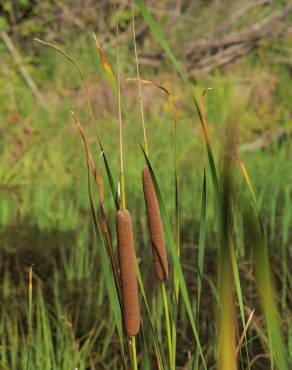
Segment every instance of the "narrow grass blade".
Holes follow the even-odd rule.
[[[206,232],[206,198],[207,194],[206,183],[206,172],[204,167],[203,182],[202,194],[201,203],[200,225],[199,236],[199,241],[198,262],[198,266],[197,289],[197,303],[196,320],[198,328],[199,328],[200,303],[201,299],[202,280],[204,269],[205,250]],[[192,370],[198,370],[198,353],[197,348],[194,355]]]
[[[179,190],[178,177],[177,154],[177,110],[175,101],[170,96],[173,110],[174,140],[174,172],[175,194],[175,225],[174,223],[175,231],[175,239],[178,257],[180,259],[180,207]],[[177,317],[178,313],[179,291],[180,290],[179,283],[179,278],[174,270],[173,282],[174,286],[174,304],[172,326],[172,366],[174,370],[176,366],[176,360],[177,338]]]
[[[71,56],[58,46],[48,42],[46,42],[37,38],[34,38],[34,41],[36,41],[44,46],[48,47],[56,51],[62,55],[74,65],[78,72],[82,82],[84,86],[86,98],[90,113],[91,113],[92,117],[94,116],[93,111],[92,104],[86,80],[84,75],[79,65]]]
[[[103,147],[101,141],[99,141],[100,146],[102,151],[102,155],[104,162],[105,167],[109,183],[111,191],[115,204],[117,211],[119,208],[118,192],[117,190],[114,179],[113,178],[107,158]]]
[[[236,319],[234,291],[234,287],[232,279],[232,270],[229,250],[229,245],[232,239],[227,236],[225,245],[220,248],[219,267],[219,312],[218,329],[219,333],[218,340],[218,370],[237,370],[237,360],[235,355],[236,345],[235,347]]]
[[[229,235],[225,235],[226,233],[224,229],[225,219],[222,196],[221,188],[217,172],[213,154],[208,135],[206,121],[202,111],[199,106],[197,102],[194,97],[194,101],[203,131],[205,143],[207,150],[208,157],[211,174],[212,182],[214,190],[218,214],[219,227],[220,243],[221,244],[220,248],[225,247],[226,242],[229,247],[229,251],[231,259],[232,268],[235,284],[237,296],[239,304],[241,319],[244,328],[246,324],[245,319],[243,299],[238,267],[234,248],[233,243],[229,242]],[[248,361],[248,369],[249,367],[249,359]],[[248,351],[247,354],[248,357]]]
[[[157,24],[146,7],[143,0],[135,0],[135,3],[143,15],[144,18],[147,23],[151,29],[154,35],[157,40],[161,45],[169,58],[172,62],[176,68],[178,72],[184,81],[187,83],[187,79],[181,68],[181,67],[176,58],[165,39],[160,30]]]
[[[98,50],[103,67],[106,74],[112,86],[113,90],[117,93],[118,89],[118,87],[116,79],[112,70],[107,60],[99,42],[98,41],[96,36],[94,32],[93,35],[97,50]]]
[[[94,222],[94,226],[96,233],[98,245],[100,245],[99,249],[101,257],[101,264],[106,283],[110,305],[113,311],[113,315],[114,315],[121,347],[121,352],[125,369],[127,368],[126,363],[124,347],[123,340],[123,327],[121,311],[121,303],[118,297],[117,291],[110,268],[109,268],[106,250],[103,240],[101,236],[102,235],[101,228],[96,218],[95,211],[93,203],[91,187],[90,182],[90,170],[88,166],[88,188],[90,200],[90,204],[93,218]]]
[[[143,325],[141,325],[141,335],[142,343],[143,353],[141,367],[142,370],[151,370],[150,362],[149,358],[149,354],[147,346],[146,338],[144,332]]]
[[[190,300],[187,289],[186,283],[181,266],[177,253],[175,242],[172,233],[165,206],[157,181],[150,162],[143,148],[142,149],[143,153],[151,174],[152,179],[155,189],[160,209],[161,215],[163,222],[167,244],[170,251],[176,272],[178,276],[181,289],[182,296],[189,318],[196,343],[197,344],[202,361],[203,368],[207,369],[203,353],[198,334],[194,317],[191,306]]]
[[[198,291],[197,296],[197,316],[199,316],[200,308],[201,291],[203,274],[204,268],[205,248],[206,234],[206,175],[205,170],[204,168],[203,183],[202,195],[201,204],[200,227],[199,236],[199,240],[198,263],[198,276],[197,287]]]
[[[92,193],[91,182],[91,170],[95,175],[96,173],[92,157],[89,151],[85,137],[81,126],[76,116],[73,114],[76,123],[82,138],[83,143],[86,156],[87,170],[88,192],[91,210],[98,244],[101,257],[101,262],[103,273],[105,277],[106,284],[109,298],[115,319],[121,348],[121,352],[124,366],[126,370],[126,364],[123,340],[123,327],[121,311],[122,311],[119,282],[117,276],[117,272],[114,264],[113,255],[113,251],[110,252],[111,259],[114,276],[111,274],[111,270],[108,264],[108,260],[105,243],[102,237],[104,228],[101,227],[96,215]],[[100,188],[100,202],[104,201],[103,200],[102,190]],[[107,224],[107,220],[103,218],[101,222]],[[107,243],[107,247],[110,248],[113,246]],[[98,181],[96,185],[100,185]],[[108,239],[105,240],[108,242]]]
[[[95,165],[85,136],[83,128],[77,117],[74,112],[71,112],[72,115],[81,137],[88,167],[92,173],[94,177],[96,183],[99,196],[100,211],[99,215],[100,221],[102,228],[103,235],[106,242],[107,249],[111,264],[111,267],[114,275],[115,281],[116,286],[119,297],[121,303],[121,291],[119,278],[115,261],[113,248],[112,241],[110,233],[110,229],[106,215],[105,211],[104,198],[103,185],[103,181],[98,169]]]
[[[93,33],[93,37],[95,42],[96,47],[98,51],[103,68],[104,71],[109,81],[114,94],[118,95],[118,82],[116,77],[104,53],[102,48],[97,39],[95,33]],[[121,98],[121,109],[125,116],[127,116],[127,112],[125,102],[122,96]]]
[[[259,291],[261,300],[262,308],[264,312],[267,326],[269,348],[272,357],[271,361],[272,363],[274,358],[280,370],[288,370],[289,368],[287,361],[286,347],[284,343],[282,331],[280,325],[280,317],[275,299],[275,291],[270,270],[268,252],[264,228],[262,218],[257,203],[254,191],[247,169],[240,160],[240,169],[242,173],[253,200],[253,207],[245,216],[248,231],[252,237],[251,237],[253,249],[254,265],[255,276]]]
[[[235,355],[237,356],[240,351],[240,349],[246,337],[246,334],[253,318],[253,317],[255,310],[256,309],[253,309],[250,314],[248,319],[246,323],[246,325],[243,329],[242,335],[240,337],[238,345],[236,349]]]
[[[138,264],[136,264],[136,273],[143,299],[146,309],[147,313],[150,323],[150,327],[152,332],[155,349],[156,354],[158,363],[161,369],[164,368],[163,363],[162,356],[160,348],[158,339],[156,334],[152,317],[150,309],[148,303],[142,278]],[[164,355],[163,358],[165,357]]]

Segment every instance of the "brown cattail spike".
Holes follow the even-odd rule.
[[[150,236],[152,245],[153,253],[154,264],[156,276],[161,281],[167,279],[168,275],[168,263],[164,237],[163,227],[160,212],[157,198],[154,186],[148,166],[144,166],[142,174],[143,186],[146,207],[148,222]]]
[[[123,313],[123,318],[126,332],[129,337],[135,336],[139,332],[140,324],[140,315],[138,297],[138,291],[136,274],[135,269],[135,254],[132,223],[131,215],[127,209],[122,209],[117,212],[116,223],[117,232],[118,250],[120,266],[121,285],[122,289]]]

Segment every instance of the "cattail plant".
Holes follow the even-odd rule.
[[[149,231],[151,240],[153,255],[155,273],[158,280],[160,280],[164,306],[166,324],[167,338],[169,357],[169,365],[171,370],[173,370],[172,352],[172,345],[171,328],[167,294],[166,292],[165,281],[168,277],[168,264],[162,221],[157,197],[150,171],[148,165],[145,165],[142,172],[142,179]],[[134,2],[132,0],[131,4],[132,14],[132,27],[134,48],[136,67],[138,86],[140,107],[144,142],[144,151],[147,158],[148,156],[148,146],[145,122],[144,115],[141,82],[139,68],[139,64],[136,43],[134,7]]]
[[[153,252],[154,266],[157,279],[163,281],[167,279],[168,275],[168,264],[164,238],[163,227],[156,193],[149,169],[147,165],[145,165],[142,172],[142,178],[145,202],[148,222],[149,230]],[[136,44],[135,25],[135,21],[133,5],[133,0],[132,3],[132,16],[134,49],[135,55],[136,69],[138,85],[140,108],[143,133],[144,143],[144,151],[148,157],[148,144],[145,124],[143,104],[138,56]]]
[[[115,4],[116,23],[117,57],[117,76],[118,98],[118,110],[119,132],[120,164],[120,185],[121,195],[120,208],[117,212],[116,221],[116,225],[120,270],[121,286],[122,288],[123,318],[126,334],[131,338],[130,343],[132,351],[132,357],[133,369],[137,370],[136,341],[135,336],[138,334],[140,326],[140,316],[138,296],[138,290],[135,266],[136,260],[134,244],[132,221],[130,213],[126,208],[125,183],[124,173],[123,154],[122,120],[121,107],[120,71],[119,70],[119,26],[117,16],[116,2]]]

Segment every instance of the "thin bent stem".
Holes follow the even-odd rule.
[[[78,71],[79,74],[81,78],[82,82],[84,86],[86,98],[89,109],[90,115],[91,113],[92,123],[94,120],[94,112],[92,104],[86,79],[78,63],[69,55],[62,49],[59,47],[51,43],[47,42],[44,41],[38,38],[34,37],[33,40],[45,46],[53,49],[60,53],[62,55],[72,63]]]
[[[134,7],[134,1],[132,0],[131,6],[132,14],[132,27],[133,37],[134,49],[136,66],[136,70],[138,81],[139,96],[141,115],[143,132],[144,140],[144,149],[147,156],[148,156],[148,143],[147,139],[145,123],[144,114],[142,92],[140,80],[139,64],[137,51],[136,40],[135,26]]]
[[[120,74],[119,51],[119,26],[118,19],[117,15],[116,2],[114,2],[115,9],[116,23],[116,47],[117,69],[117,74],[118,96],[118,109],[119,131],[119,137],[120,159],[120,175],[121,197],[121,209],[125,209],[126,208],[125,185],[124,170],[123,159],[123,148],[122,125],[121,102]]]
[[[162,281],[161,284],[163,300],[165,314],[166,324],[167,337],[168,347],[169,354],[170,368],[172,370],[174,369],[173,365],[172,356],[172,347],[171,332],[171,328],[169,314],[168,298],[167,297],[165,283],[166,282]]]

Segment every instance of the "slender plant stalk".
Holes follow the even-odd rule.
[[[119,132],[119,139],[120,161],[120,179],[121,201],[121,209],[125,209],[126,207],[125,186],[124,169],[123,158],[123,146],[122,127],[122,123],[121,102],[121,97],[120,76],[120,72],[119,51],[119,28],[117,16],[116,14],[116,36],[117,40],[116,47],[117,72],[118,97],[118,110]],[[116,8],[116,1],[115,3],[115,10]]]
[[[122,124],[121,100],[120,72],[119,48],[119,23],[117,13],[117,5],[115,0],[114,2],[116,22],[116,49],[117,71],[117,76],[118,98],[118,109],[119,131],[119,137],[120,159],[120,182],[121,198],[121,202],[120,206],[122,210],[126,209],[125,181],[124,173],[123,152],[123,147]],[[138,370],[137,361],[136,343],[136,339],[135,335],[131,337],[130,343],[132,355],[132,362],[134,370]]]
[[[71,111],[71,114],[73,118],[81,137],[82,142],[85,153],[87,165],[89,166],[91,172],[94,177],[97,186],[98,192],[100,199],[100,209],[102,221],[101,223],[104,237],[107,243],[107,247],[111,265],[112,270],[114,275],[117,291],[119,298],[120,303],[121,301],[121,290],[120,283],[116,266],[115,261],[113,247],[106,214],[105,210],[104,201],[104,197],[102,177],[101,176],[98,167],[96,167],[85,136],[83,127],[76,115],[75,112]]]
[[[198,331],[200,327],[199,324],[200,308],[201,296],[202,282],[204,266],[205,250],[206,228],[206,196],[207,192],[206,185],[206,144],[204,141],[203,146],[203,169],[204,167],[203,176],[203,182],[201,204],[200,224],[199,239],[198,264],[197,296],[197,307],[196,318]],[[198,369],[199,363],[199,354],[197,346],[195,349],[193,367],[194,370]],[[205,113],[205,96],[208,89],[207,89],[202,93],[201,104],[201,109],[204,115]]]
[[[173,111],[174,136],[174,170],[175,192],[175,232],[174,234],[177,251],[178,260],[180,257],[180,237],[179,206],[179,195],[177,167],[177,114],[176,105],[174,100],[170,94],[169,97]],[[177,312],[179,296],[179,278],[177,273],[175,269],[173,278],[174,284],[174,317],[172,321],[172,360],[171,365],[173,369],[175,369],[176,361],[176,348],[177,342],[176,338],[177,338],[176,332],[177,320]]]
[[[155,270],[157,278],[163,282],[168,276],[168,267],[167,256],[165,251],[163,230],[162,228],[162,233],[158,239],[156,234],[156,240],[154,248],[154,260]],[[165,282],[162,286],[162,291],[166,321],[168,321],[167,327],[168,343],[168,348],[170,356],[170,369],[175,368],[175,354],[173,358],[172,345],[176,346],[176,320],[170,323],[169,314],[169,309],[168,300],[165,288]],[[148,166],[145,166],[142,174],[143,180],[143,185],[147,211],[151,209],[153,210],[153,202],[156,203],[157,199],[154,187]],[[132,79],[126,79],[129,81],[137,81],[140,87],[142,83],[160,89],[166,93],[170,100],[173,109],[175,125],[174,137],[176,143],[176,105],[174,100],[168,91],[168,90],[154,82],[142,79],[139,77]],[[178,189],[176,163],[175,166],[175,191],[176,213],[176,228],[175,237],[178,254],[179,257],[179,226]],[[149,220],[153,220],[154,216],[160,223],[160,210],[157,202],[157,212],[148,215],[148,220],[150,232],[153,231],[153,222],[151,228]],[[175,297],[175,303],[177,306],[179,287],[179,280],[176,276],[174,285],[175,287],[174,295]],[[157,253],[157,247],[163,243],[163,252]],[[144,150],[144,154],[147,162],[149,158],[149,153]],[[172,342],[171,330],[174,332],[174,338]],[[143,127],[143,132],[145,126],[144,121],[142,121]],[[155,196],[150,199],[150,194],[154,194]],[[174,156],[176,161],[176,147]],[[138,59],[136,56],[136,63],[138,63]],[[143,109],[143,105],[141,105],[141,110]],[[145,117],[142,113],[141,117]],[[140,96],[142,100],[141,94]],[[147,138],[146,143],[147,145]]]
[[[133,369],[136,370],[138,369],[137,361],[136,344],[136,338],[134,335],[131,340],[132,357],[133,361]]]
[[[139,98],[140,106],[141,116],[143,132],[144,140],[144,149],[147,156],[148,156],[148,144],[146,131],[144,115],[142,92],[140,78],[139,64],[137,50],[136,39],[135,26],[134,5],[134,1],[132,0],[131,4],[132,18],[132,27],[133,37],[134,49],[136,66],[136,70],[138,81]]]
[[[177,121],[176,106],[175,101],[167,89],[160,85],[152,81],[145,80],[138,77],[136,78],[128,79],[128,81],[135,81],[141,84],[145,84],[153,87],[158,88],[167,94],[173,111],[174,123],[174,150],[175,198],[175,241],[177,253],[177,258],[179,258],[179,205],[178,192],[177,169],[177,144],[176,146]],[[149,170],[149,166],[145,166],[143,172],[143,185],[149,224],[150,233],[154,238],[154,224],[149,221],[153,221],[155,216],[159,223],[160,217],[161,217],[159,207],[157,202],[157,212],[153,213],[153,207],[156,202],[157,198]],[[163,235],[158,239],[156,234],[154,245],[154,261],[157,278],[163,281],[168,277],[168,266],[166,253],[164,252],[157,253],[157,246],[163,244],[163,250],[164,248],[164,237]],[[176,321],[177,309],[174,309],[174,320],[171,321],[171,329],[169,332],[170,341],[168,342],[169,352],[172,356],[170,360],[170,367],[175,369],[176,339]],[[174,282],[174,289],[173,293],[174,301],[174,306],[177,308],[179,292],[179,278],[175,271]],[[169,318],[168,301],[166,306],[164,304],[164,310],[168,309],[164,316]],[[149,153],[146,153],[144,148],[144,154],[147,162],[149,158]],[[165,294],[164,298],[167,302],[167,295]],[[154,196],[150,196],[150,194],[154,194]],[[172,335],[170,334],[172,330]],[[151,208],[152,210],[150,215]]]
[[[141,274],[139,268],[138,264],[136,262],[136,272],[142,295],[144,300],[150,323],[150,325],[153,337],[155,353],[156,354],[157,364],[158,370],[162,370],[164,368],[163,364],[162,355],[160,350],[157,336],[155,332],[153,320],[151,316],[150,309],[147,301],[146,294],[143,283]]]
[[[201,294],[202,282],[204,265],[205,251],[206,227],[206,195],[207,191],[206,186],[206,145],[204,141],[203,146],[203,169],[204,167],[203,176],[203,183],[202,192],[201,207],[200,224],[199,241],[198,264],[198,269],[199,273],[198,275],[197,290],[198,288],[197,297],[197,322],[199,325],[199,316],[200,310]],[[205,98],[206,94],[209,89],[205,89],[202,95],[201,100],[201,110],[205,116]]]
[[[164,308],[165,312],[166,326],[167,338],[169,355],[170,367],[170,369],[174,370],[173,366],[172,365],[172,349],[171,330],[170,319],[169,314],[169,310],[167,294],[166,292],[165,281],[163,281],[162,280],[161,285],[163,300]]]
[[[28,346],[27,357],[25,369],[26,370],[30,369],[30,365],[31,351],[33,347],[32,338],[33,337],[32,330],[32,266],[29,267],[28,276]]]
[[[139,63],[136,42],[135,26],[134,5],[134,1],[132,0],[131,4],[132,18],[132,26],[133,38],[135,58],[138,83],[139,98],[141,115],[143,133],[144,141],[144,151],[147,158],[149,155],[148,148],[148,144],[146,131],[144,114],[143,103],[141,84],[139,67]],[[166,324],[168,342],[168,346],[170,363],[172,369],[172,353],[171,328],[169,314],[168,300],[165,287],[165,283],[163,280],[161,284],[165,312]]]
[[[137,262],[136,264],[136,272],[140,287],[147,310],[148,315],[151,323],[151,327],[154,339],[155,353],[156,353],[158,370],[162,370],[163,366],[162,358],[160,349],[158,345],[158,341],[155,333],[153,324],[150,312],[145,293],[143,283]],[[111,83],[113,90],[118,97],[118,88],[117,79],[113,73],[111,68],[109,64],[94,33],[93,35],[96,46],[100,55],[104,70]],[[105,155],[103,155],[106,169],[110,184],[112,194],[115,202],[116,208],[118,211],[120,208],[120,202],[118,198],[118,193],[114,184],[114,181],[111,174]],[[121,109],[126,115],[126,111],[123,105],[123,100],[121,95]],[[102,146],[100,143],[102,151],[103,152]],[[130,344],[128,341],[129,347],[130,349]],[[146,136],[146,129],[145,134]]]
[[[103,271],[108,282],[108,291],[111,304],[113,308],[113,312],[115,317],[118,334],[120,341],[120,346],[122,357],[123,365],[124,369],[128,369],[124,353],[124,349],[122,337],[122,329],[120,324],[121,320],[119,315],[123,313],[123,308],[118,294],[118,290],[116,290],[117,296],[111,294],[111,289],[109,288],[111,284],[111,277],[106,263],[102,263]],[[91,185],[91,174],[89,161],[87,159],[87,173],[88,191],[90,206],[94,223],[95,232],[99,242],[103,245],[103,240],[101,237],[102,233],[101,232],[101,226],[97,217],[94,206]],[[106,259],[105,250],[101,248],[101,258],[104,262]],[[117,302],[119,302],[120,310],[117,309]],[[129,352],[130,354],[130,348],[128,340],[127,343]],[[116,297],[119,300],[115,300]]]
[[[28,291],[28,325],[29,335],[31,339],[32,333],[32,266],[30,266],[29,269],[29,274]]]

